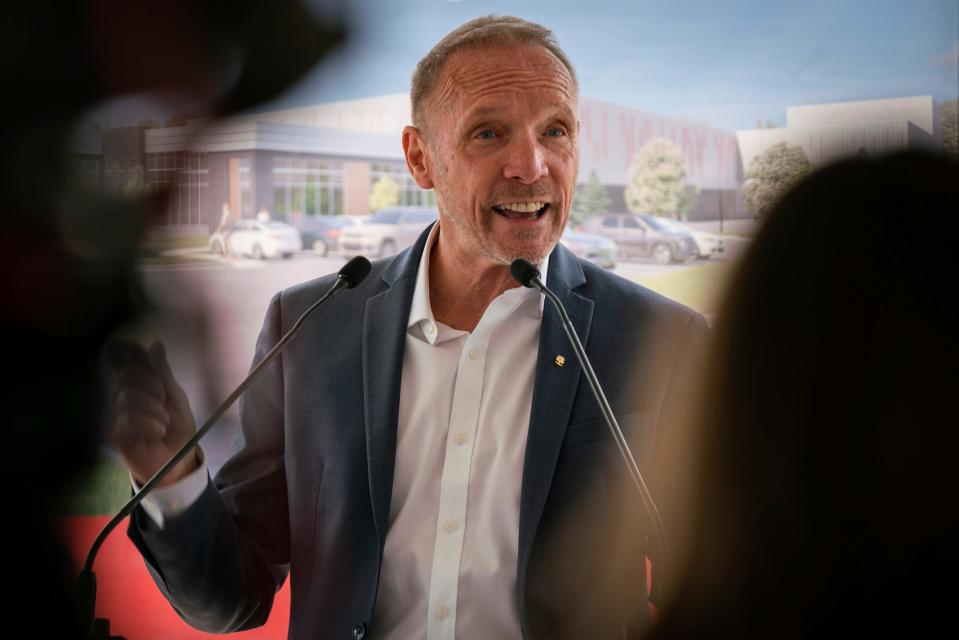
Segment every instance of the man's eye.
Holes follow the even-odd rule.
[[[552,127],[546,130],[546,135],[552,137],[561,137],[565,135],[565,130],[561,127]]]
[[[495,137],[495,133],[491,130],[488,129],[480,131],[476,136],[481,139],[491,139]]]

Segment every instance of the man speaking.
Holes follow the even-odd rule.
[[[651,469],[653,445],[683,387],[685,356],[706,332],[704,319],[693,311],[580,260],[557,244],[569,216],[578,168],[577,82],[572,65],[546,28],[516,18],[491,16],[470,21],[447,35],[420,61],[412,78],[412,121],[402,138],[408,169],[420,188],[434,189],[440,217],[411,248],[377,263],[362,284],[316,311],[291,344],[242,397],[240,431],[225,465],[211,480],[198,447],[134,513],[128,532],[162,591],[187,623],[209,632],[226,632],[256,627],[266,621],[276,592],[290,573],[292,597],[289,638],[500,638],[621,637],[648,624],[645,542],[649,524],[638,495],[617,490],[628,476],[555,312],[537,290],[520,287],[508,271],[515,258],[538,264],[545,281],[566,307],[642,470]],[[188,404],[156,344],[146,364],[129,363],[122,369],[111,438],[129,466],[138,489],[196,430]],[[305,309],[328,289],[334,277],[325,277],[283,290],[271,299],[253,360],[258,363]]]

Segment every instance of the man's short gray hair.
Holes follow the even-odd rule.
[[[468,21],[445,36],[420,60],[413,74],[411,84],[412,123],[420,129],[424,124],[423,115],[424,103],[434,88],[442,68],[449,56],[458,50],[470,48],[479,48],[502,42],[543,47],[555,56],[568,70],[575,86],[577,82],[575,71],[571,62],[559,46],[552,31],[538,24],[510,16],[487,15]]]

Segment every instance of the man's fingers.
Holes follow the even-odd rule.
[[[156,341],[151,346],[148,353],[150,364],[152,368],[160,378],[167,392],[168,396],[173,396],[181,399],[185,399],[185,395],[174,377],[166,357],[165,348],[162,342]]]
[[[165,425],[169,425],[171,418],[164,405],[162,399],[136,388],[125,387],[118,390],[115,400],[114,409],[117,414],[126,413],[142,414],[150,417]]]
[[[152,415],[128,411],[118,412],[108,432],[108,440],[115,449],[119,451],[130,453],[133,448],[148,447],[152,444],[160,446],[167,434],[167,426]]]
[[[116,380],[115,396],[125,390],[134,389],[151,396],[158,400],[161,404],[165,403],[167,395],[163,382],[148,364],[144,365],[136,364],[128,364],[122,368]]]

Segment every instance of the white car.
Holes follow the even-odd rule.
[[[233,254],[248,256],[258,259],[281,256],[285,258],[291,257],[294,253],[302,250],[302,242],[300,234],[295,228],[283,222],[273,221],[262,222],[254,219],[244,219],[235,221],[233,231],[228,238]],[[210,249],[214,254],[225,255],[224,238],[217,232],[210,237]]]

